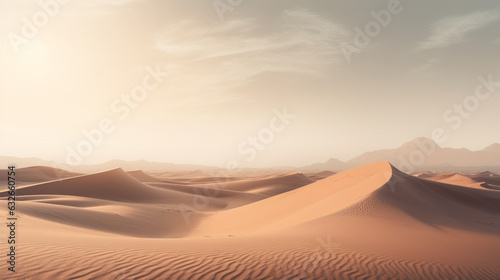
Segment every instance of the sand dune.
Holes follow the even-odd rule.
[[[242,206],[303,185],[312,181],[297,173],[287,175],[277,176],[255,181],[242,180],[234,184],[221,184],[222,188],[213,188],[212,184],[194,184],[186,181],[181,185],[167,183],[151,182],[155,178],[141,171],[125,172],[121,168],[108,171],[31,185],[18,188],[17,195],[19,200],[23,201],[23,206],[21,212],[32,216],[63,224],[132,236],[153,237],[176,237],[188,235],[191,227],[200,219],[204,217],[203,212],[216,211]],[[253,192],[230,190],[231,187],[238,189],[253,190]],[[0,197],[7,196],[7,191],[0,192]],[[142,179],[148,183],[140,182],[132,176]],[[256,191],[257,186],[261,191]]]
[[[206,219],[200,226],[200,232],[219,232],[223,235],[229,233],[247,233],[265,228],[271,228],[288,227],[305,222],[331,214],[355,203],[371,192],[385,184],[391,175],[389,163],[378,163],[343,172],[318,182],[242,207],[220,213]]]
[[[378,162],[339,173],[315,182],[300,172],[280,174],[242,174],[224,181],[200,171],[151,175],[141,171],[126,172],[117,169],[20,187],[18,193],[22,243],[18,253],[22,258],[16,279],[398,279],[500,279],[500,192],[479,187],[478,176],[496,180],[495,175],[477,173],[466,176],[459,174],[444,174],[423,179],[403,173],[386,162]],[[327,173],[311,174],[318,179]]]
[[[427,178],[427,180],[430,180],[449,184],[462,186],[466,186],[476,188],[481,188],[482,183],[484,182],[479,182],[472,179],[468,177],[455,173],[444,173],[446,174],[441,174],[437,175]]]
[[[186,219],[186,215],[191,213],[196,198],[201,196],[165,189],[157,188],[140,182],[120,169],[108,171],[42,183],[19,188],[16,195],[22,206],[19,210],[20,213],[50,221],[78,227],[131,236],[152,237],[176,237],[186,235],[189,229]],[[195,210],[199,212],[226,208],[229,204],[221,198],[201,197],[205,207]],[[189,223],[194,224],[201,214],[190,218]],[[0,197],[8,196],[6,192],[1,192]],[[192,207],[181,208],[185,205]]]
[[[500,194],[488,190],[467,188],[425,181],[406,174],[396,169],[386,162],[381,162],[352,169],[298,189],[279,195],[242,207],[217,214],[204,220],[200,225],[202,233],[213,229],[224,234],[228,232],[241,234],[268,228],[288,227],[340,212],[374,216],[395,215],[426,223],[460,227],[470,223],[474,226],[476,221],[485,215],[498,215],[500,200]],[[480,224],[474,229],[483,228]]]
[[[475,177],[483,177],[481,178],[489,177],[487,178],[496,177],[496,178],[500,177],[500,175],[499,174],[488,171],[485,171],[481,172],[471,173],[470,176]]]
[[[184,193],[202,195],[208,197],[215,197],[224,201],[228,205],[224,209],[229,209],[239,207],[248,204],[282,193],[304,186],[314,182],[299,172],[292,172],[287,174],[271,175],[256,179],[254,178],[232,178],[228,181],[223,181],[224,177],[219,179],[213,177],[196,180],[189,180],[170,182],[166,181],[162,182],[150,182],[149,185],[167,190],[171,190]]]
[[[72,172],[61,169],[51,167],[41,166],[31,166],[33,167],[17,168],[16,171],[16,178],[18,186],[50,181],[73,177],[83,175],[80,173]],[[7,175],[8,174],[6,169],[0,169],[0,182],[7,182]],[[2,183],[0,189],[0,190],[7,189],[3,186],[6,185]]]
[[[305,186],[315,181],[308,178],[300,172],[291,172],[284,174],[267,176],[267,177],[255,179],[256,178],[239,180],[225,183],[224,182],[217,184],[221,189],[237,191],[271,196],[293,190]]]
[[[426,179],[431,177],[439,175],[440,173],[428,171],[425,171],[421,172],[415,172],[410,174],[421,179]]]
[[[18,196],[29,195],[42,195],[47,194],[76,196],[110,200],[114,201],[131,202],[164,202],[172,199],[166,191],[151,187],[138,181],[120,169],[116,169],[90,175],[86,175],[53,181],[20,188],[18,190]],[[0,196],[5,196],[6,192],[1,192]]]
[[[483,182],[486,184],[482,184],[482,186],[489,189],[500,190],[500,175],[487,171],[483,172],[481,172],[476,174],[472,174],[467,176],[476,181]]]
[[[440,182],[454,185],[465,186],[474,188],[485,189],[483,188],[489,189],[496,190],[500,189],[500,176],[497,175],[488,171],[483,172],[465,173],[452,173],[454,172],[443,173],[425,172],[413,174],[415,176],[419,178],[424,178],[428,180]]]
[[[500,193],[484,189],[464,187],[434,182],[430,183],[408,175],[392,167],[393,173],[390,184],[391,188],[385,188],[380,190],[377,194],[377,198],[393,207],[401,212],[429,225],[462,228],[475,231],[498,232],[499,226],[491,227],[489,225],[497,224],[496,220],[499,213],[500,197]],[[452,175],[452,179],[457,177]]]

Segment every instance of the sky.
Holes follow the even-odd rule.
[[[227,0],[205,1],[170,0],[9,0],[2,0],[0,7],[0,155],[41,158],[75,165],[98,163],[113,159],[138,160],[223,166],[234,160],[246,167],[301,166],[333,159],[348,160],[367,151],[397,147],[417,137],[430,137],[437,128],[447,136],[440,146],[479,150],[500,141],[500,5],[497,1],[437,1],[385,0],[367,1]]]

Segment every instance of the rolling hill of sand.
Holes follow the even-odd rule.
[[[355,216],[384,217],[388,215],[410,222],[465,228],[469,227],[474,230],[481,230],[488,231],[492,228],[475,224],[484,217],[497,214],[500,203],[500,193],[482,189],[467,188],[423,181],[412,176],[407,175],[399,171],[386,162],[382,162],[349,170],[312,184],[249,205],[226,211],[205,219],[200,227],[200,232],[233,233],[247,233],[272,228],[286,228],[340,212],[351,214]],[[497,226],[493,231],[499,230]]]
[[[467,184],[460,186],[452,183],[458,181],[479,182],[475,177],[495,177],[488,174],[472,174],[470,178],[455,174],[438,177],[442,182],[422,179],[403,173],[386,162],[378,162],[349,170],[318,180],[297,172],[282,174],[252,174],[224,179],[209,176],[202,172],[165,173],[151,174],[140,171],[127,172],[117,169],[86,175],[75,176],[33,184],[18,188],[19,262],[14,278],[3,269],[0,276],[10,279],[500,279],[500,192]],[[0,196],[5,203],[6,192],[0,192]]]
[[[481,185],[485,182],[480,182],[472,179],[466,176],[458,174],[459,173],[443,173],[445,174],[441,174],[429,177],[426,179],[428,180],[440,182],[454,185],[465,186],[476,188],[481,188]]]
[[[203,183],[195,185],[186,182],[182,184],[166,183],[141,171],[124,172],[121,168],[88,175],[84,175],[21,187],[17,189],[17,195],[23,206],[22,210],[26,213],[36,217],[61,223],[100,230],[119,234],[136,236],[173,237],[183,236],[189,233],[189,226],[171,226],[168,224],[184,223],[189,216],[189,223],[193,223],[203,216],[203,212],[216,211],[232,208],[248,204],[313,182],[301,174],[286,174],[248,181],[242,180],[216,185]],[[138,228],[148,225],[148,231],[141,232]],[[8,191],[2,191],[0,196],[6,196]],[[141,182],[137,179],[141,179],[148,183]]]
[[[473,187],[476,188],[483,188],[495,190],[500,190],[500,176],[494,173],[487,171],[483,172],[465,173],[444,173],[440,174],[434,173],[430,173],[429,172],[430,176],[425,176],[423,173],[417,176],[421,178],[423,177],[429,180],[456,185]]]
[[[81,173],[77,173],[68,171],[61,169],[51,167],[41,166],[31,166],[33,167],[17,168],[16,172],[23,175],[18,178],[17,184],[18,186],[50,181],[73,177],[82,175]],[[2,186],[0,190],[4,190],[7,180],[7,174],[8,174],[6,169],[0,169],[0,182]]]
[[[485,172],[482,172],[466,175],[470,178],[476,181],[482,182],[486,183],[481,186],[491,189],[500,190],[500,175],[498,174],[487,171],[483,171]]]

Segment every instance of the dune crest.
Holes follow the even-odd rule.
[[[288,227],[332,214],[360,201],[373,191],[382,186],[391,178],[392,170],[391,165],[386,162],[379,162],[345,171],[322,180],[288,192],[281,194],[241,207],[223,212],[208,218],[203,221],[195,231],[200,232],[214,232],[214,228],[220,235],[229,232],[240,234],[249,233],[268,228],[279,228]]]
[[[18,189],[18,196],[29,195],[67,195],[103,199],[115,201],[130,202],[162,202],[166,197],[165,192],[155,188],[146,185],[140,182],[119,168],[107,171],[48,182],[25,187]],[[2,192],[0,195],[5,196],[6,192]]]

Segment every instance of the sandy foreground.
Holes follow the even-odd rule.
[[[8,234],[4,226],[1,232],[3,262],[0,273],[0,279],[396,279],[500,279],[500,175],[492,173],[425,173],[409,175],[396,169],[386,162],[378,162],[335,174],[331,172],[308,174],[297,172],[282,174],[242,174],[226,176],[201,172],[170,172],[150,174],[139,170],[130,172],[116,169],[93,174],[80,174],[44,167],[18,168],[15,274],[7,270]],[[0,202],[7,206],[5,170],[1,170]],[[0,213],[3,220],[8,221],[6,209]]]

